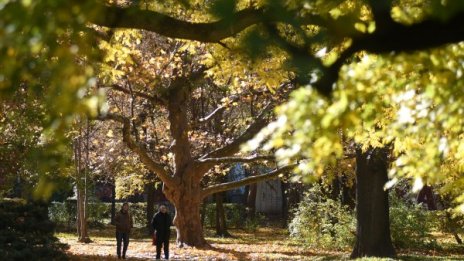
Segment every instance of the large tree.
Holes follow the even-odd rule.
[[[176,208],[174,223],[177,229],[177,240],[180,245],[201,246],[206,245],[201,225],[200,210],[204,198],[217,193],[264,180],[276,178],[295,166],[288,164],[261,175],[247,178],[238,181],[202,186],[202,179],[208,175],[224,175],[226,166],[236,162],[251,162],[261,160],[273,160],[272,155],[240,154],[240,146],[249,140],[272,120],[272,108],[286,100],[288,92],[295,87],[291,82],[284,84],[273,93],[267,87],[259,86],[259,81],[247,81],[246,77],[255,79],[253,70],[243,74],[245,78],[237,85],[232,84],[230,79],[222,86],[220,79],[213,79],[207,76],[207,66],[204,57],[210,56],[205,46],[169,40],[156,34],[125,31],[114,31],[114,37],[102,45],[106,55],[102,64],[99,88],[108,90],[108,108],[100,115],[99,120],[111,120],[117,124],[107,126],[113,135],[120,129],[120,136],[113,137],[123,140],[129,149],[133,152],[148,171],[155,174],[163,183],[163,192]]]

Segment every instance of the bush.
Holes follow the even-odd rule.
[[[68,245],[59,243],[58,239],[54,235],[55,224],[49,220],[47,213],[47,205],[43,204],[27,202],[19,200],[0,200],[0,256],[2,260],[66,260],[68,259],[64,252]]]
[[[233,203],[223,203],[226,219],[226,224],[228,228],[242,228],[245,226],[246,210],[244,205]],[[201,213],[205,216],[204,227],[215,227],[216,223],[216,203],[211,203],[206,205],[205,209],[205,213]]]
[[[69,229],[73,229],[76,225],[77,209],[77,205],[75,201],[67,201],[63,202],[51,202],[49,209],[49,216],[51,220],[60,226]],[[111,203],[97,202],[88,202],[88,223],[91,228],[101,228],[110,223],[111,221]],[[146,203],[130,203],[130,209],[134,222],[135,227],[146,227]],[[116,203],[116,212],[120,210],[123,203]]]
[[[312,247],[332,249],[342,249],[347,247],[351,247],[354,243],[355,235],[355,220],[353,212],[346,206],[342,206],[341,202],[329,198],[323,193],[320,185],[315,185],[305,193],[304,198],[297,207],[294,217],[289,225],[290,235],[301,240]]]
[[[407,203],[402,199],[397,197],[394,193],[390,193],[390,227],[393,243],[398,248],[412,247],[437,246],[436,242],[431,233],[432,229],[437,226],[436,221],[437,221],[434,217],[434,212],[426,210],[423,206],[412,203]]]
[[[255,232],[261,225],[265,223],[266,219],[266,217],[261,213],[257,213],[252,217],[247,217],[245,221],[245,228],[246,230]]]

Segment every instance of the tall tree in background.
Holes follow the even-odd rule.
[[[82,119],[76,123],[78,130],[77,137],[74,138],[73,143],[74,153],[76,189],[77,217],[76,226],[77,224],[78,242],[88,243],[91,242],[88,233],[88,224],[87,220],[88,216],[88,186],[90,182],[90,134],[91,128],[89,124],[89,120],[84,121]]]

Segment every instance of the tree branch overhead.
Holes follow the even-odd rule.
[[[165,183],[169,185],[174,185],[175,179],[171,176],[169,171],[164,168],[166,167],[161,164],[155,161],[151,158],[145,148],[141,146],[132,139],[130,129],[131,124],[130,119],[118,114],[109,113],[98,117],[98,120],[111,120],[119,122],[123,124],[122,134],[124,143],[126,143],[129,148],[139,156],[141,161],[152,171],[157,174],[160,179]]]
[[[290,171],[298,165],[296,164],[291,164],[276,169],[270,172],[260,175],[253,176],[242,179],[238,181],[234,181],[210,186],[202,190],[202,198],[215,193],[225,191],[255,183],[276,178],[281,174]]]

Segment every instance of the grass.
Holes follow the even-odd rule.
[[[175,245],[175,232],[172,233],[171,244],[171,259],[176,260],[315,260],[319,261],[326,260],[348,260],[350,249],[338,251],[309,248],[297,241],[289,238],[287,230],[280,228],[260,228],[252,232],[240,229],[234,229],[230,230],[233,237],[228,238],[214,237],[214,231],[207,229],[205,233],[207,240],[211,245],[209,249],[179,248]],[[57,237],[62,241],[70,245],[68,252],[72,260],[116,260],[114,230],[113,226],[100,229],[91,229],[89,235],[93,242],[89,244],[78,243],[74,233],[56,233]],[[410,249],[398,250],[398,260],[416,261],[423,260],[427,261],[436,260],[464,260],[464,247],[453,242],[450,235],[443,234],[438,236],[439,248]],[[128,252],[128,260],[149,260],[155,257],[155,251],[150,238],[143,229],[135,229],[132,234]],[[364,261],[391,260],[395,259],[363,258]]]

